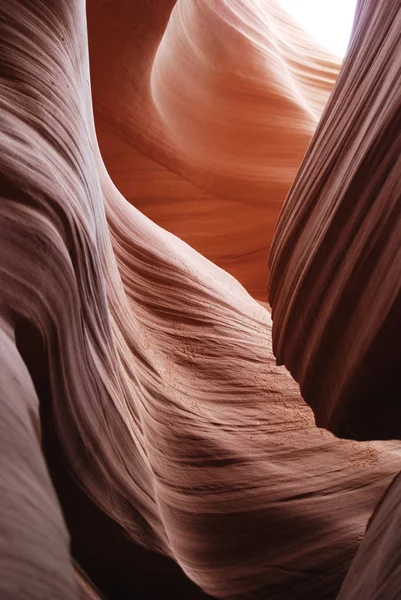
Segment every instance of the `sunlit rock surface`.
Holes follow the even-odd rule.
[[[283,105],[283,114],[266,100],[266,131],[275,131],[269,113],[286,115],[281,135],[284,146],[292,141],[285,128],[293,126],[294,153],[278,182],[283,195],[316,123],[335,74],[334,65],[312,49],[309,59],[301,59],[302,36],[273,2],[266,2],[262,20],[259,3],[222,2],[178,2],[168,22],[172,3],[146,2],[89,3],[94,101],[99,110],[98,129],[102,150],[122,176],[130,190],[130,203],[116,189],[101,159],[93,121],[84,0],[11,0],[0,5],[1,200],[0,207],[1,406],[0,437],[0,596],[13,599],[159,598],[167,591],[179,599],[334,599],[362,539],[369,517],[401,465],[400,442],[359,443],[341,440],[315,427],[313,415],[285,367],[277,367],[271,348],[271,316],[236,280],[171,233],[156,225],[133,206],[151,198],[148,186],[169,190],[172,207],[179,181],[182,192],[176,215],[184,213],[187,186],[194,206],[205,204],[205,222],[194,215],[194,229],[207,240],[207,222],[218,236],[217,219],[233,218],[231,207],[245,203],[244,189],[260,209],[250,220],[267,229],[259,214],[280,201],[270,199],[270,149],[266,141],[266,180],[237,165],[263,165],[263,147],[255,150],[254,163],[233,146],[202,131],[195,95],[187,117],[199,136],[192,147],[175,110],[191,90],[176,62],[186,60],[196,38],[201,49],[193,57],[222,58],[221,72],[229,71],[222,90],[216,85],[214,69],[197,69],[200,89],[223,103],[232,92],[232,77],[246,89],[241,61],[248,61],[250,100],[263,115],[251,69],[264,63],[271,87],[260,78],[257,91]],[[240,137],[242,113],[239,98],[232,99],[237,111],[214,124],[222,131],[232,126],[233,141]],[[236,217],[248,252],[257,237],[237,212]],[[220,46],[227,43],[238,56],[237,72]],[[163,73],[178,80],[170,98]],[[312,78],[303,61],[320,64]],[[247,137],[257,134],[249,111]],[[239,160],[230,175],[227,153]],[[218,203],[215,193],[224,197],[231,185],[232,197]],[[289,94],[289,82],[298,88],[299,96]],[[185,31],[191,32],[193,42],[186,47]],[[211,106],[206,121],[216,119]],[[265,193],[255,192],[262,179]],[[179,222],[170,211],[171,227]],[[219,47],[214,56],[211,40]]]
[[[157,223],[178,236],[238,279],[255,298],[266,300],[269,248],[278,214],[313,133],[339,70],[338,61],[312,41],[281,8],[279,4],[270,0],[163,0],[121,0],[113,3],[103,0],[89,0],[87,4],[92,85],[97,132],[103,157],[113,180],[130,202]]]

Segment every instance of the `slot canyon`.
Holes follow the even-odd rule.
[[[357,2],[350,40],[343,60],[324,48],[275,0],[0,0],[0,600],[342,600],[398,600],[401,592],[401,0],[361,0]]]

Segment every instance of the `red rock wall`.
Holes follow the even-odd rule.
[[[271,348],[271,316],[235,279],[177,237],[155,224],[122,196],[110,178],[99,152],[92,111],[84,0],[11,0],[0,5],[0,177],[2,198],[0,204],[0,385],[0,597],[22,600],[93,598],[98,592],[113,600],[132,597],[159,598],[168,591],[177,599],[213,598],[334,599],[356,552],[371,513],[401,465],[400,442],[356,444],[315,428],[312,412],[300,396],[298,386],[284,368],[277,365]],[[103,34],[97,40],[104,55],[116,61],[110,72],[104,63],[104,105],[99,84],[101,63],[93,71],[94,104],[115,109],[115,131],[99,132],[103,148],[115,148],[113,163],[117,168],[122,124],[127,123],[129,149],[133,122],[142,128],[139,138],[171,160],[184,160],[168,144],[169,134],[185,146],[161,78],[169,48],[155,58],[158,41],[166,45],[175,27],[181,40],[185,6],[200,11],[194,27],[202,42],[200,2],[178,4],[169,23],[160,3],[120,3],[99,3]],[[153,61],[152,87],[160,119],[154,131],[145,116],[157,113],[129,51],[133,38]],[[219,30],[232,32],[232,10],[243,3],[205,3],[216,28],[216,45],[226,40]],[[123,172],[134,195],[142,170],[130,170],[131,150],[122,153]],[[158,39],[133,35],[147,19],[157,27]],[[142,180],[145,197],[148,184],[164,186],[160,170]],[[143,10],[143,20],[122,19],[124,10]],[[130,113],[130,85],[141,90]],[[288,107],[287,88],[276,85],[276,92]],[[317,110],[301,76],[306,103]],[[268,52],[264,60],[273,73],[276,63]],[[268,2],[273,24],[280,13]],[[258,23],[258,13],[248,12],[253,23]],[[222,157],[216,149],[216,164],[222,166]],[[294,103],[300,122],[303,111]],[[230,181],[226,172],[219,185]],[[286,39],[283,21],[280,39]],[[221,5],[225,12],[210,10]]]
[[[375,439],[400,438],[400,402],[401,384],[399,362],[401,339],[399,335],[401,256],[400,246],[401,100],[398,83],[401,75],[401,7],[399,1],[381,2],[362,0],[358,5],[356,21],[348,54],[330,100],[280,216],[270,256],[271,275],[269,297],[273,310],[273,348],[280,364],[285,364],[300,385],[303,397],[313,407],[318,425],[328,428],[338,435],[355,439]]]
[[[318,121],[339,70],[338,61],[313,42],[274,1],[238,0],[179,0],[176,4],[170,0],[121,0],[113,3],[103,0],[89,0],[87,4],[92,85],[97,133],[105,164],[117,186],[132,204],[157,223],[182,239],[238,279],[255,298],[267,300],[268,253],[277,217]]]

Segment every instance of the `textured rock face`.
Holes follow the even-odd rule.
[[[268,252],[276,220],[338,73],[339,65],[333,57],[315,45],[280,8],[278,3],[267,0],[181,0],[177,2],[154,0],[120,0],[113,4],[104,0],[91,0],[87,2],[92,83],[96,126],[103,158],[114,181],[130,202],[157,223],[178,236],[238,279],[255,298],[266,299]]]
[[[369,522],[366,534],[355,559],[347,575],[338,598],[340,600],[366,600],[381,599],[396,600],[400,594],[399,576],[400,560],[399,527],[401,518],[400,511],[400,489],[401,477],[399,474],[394,480],[375,510],[373,515]]]
[[[269,298],[273,309],[273,346],[279,362],[286,365],[300,385],[302,394],[315,412],[317,423],[341,436],[357,439],[400,438],[401,383],[399,364],[400,350],[400,288],[401,264],[400,227],[401,139],[400,133],[401,99],[397,85],[401,74],[401,6],[399,1],[379,2],[366,0],[359,3],[351,45],[336,86],[280,217],[270,257],[271,273]]]
[[[283,367],[277,367],[271,349],[271,319],[269,313],[251,297],[237,281],[172,234],[160,228],[124,199],[111,181],[100,155],[93,123],[84,1],[11,0],[0,6],[1,137],[0,270],[1,341],[0,510],[0,595],[15,599],[88,599],[103,594],[112,599],[160,597],[167,587],[178,599],[215,598],[330,599],[336,596],[374,507],[401,466],[400,443],[361,443],[339,440],[315,427],[312,412],[301,399],[297,385]],[[100,74],[94,76],[95,105],[112,108],[112,93],[130,138],[134,121],[150,148],[159,146],[169,160],[183,160],[185,140],[172,112],[161,76],[175,52],[171,29],[177,28],[177,40],[183,35],[179,18],[185,6],[199,12],[199,2],[178,4],[168,25],[169,3],[156,12],[156,3],[121,3],[122,9],[138,10],[145,29],[141,56],[153,58],[152,90],[166,130],[159,139],[145,119],[155,111],[147,95],[138,95],[129,112],[129,87],[118,87],[119,78],[128,79],[131,53],[119,54],[117,66],[128,70],[98,89]],[[214,19],[212,7],[224,7],[219,27],[232,29],[232,9],[243,4],[217,2],[204,9]],[[111,54],[130,41],[119,28],[108,46],[99,29],[98,47]],[[105,153],[123,148],[119,135],[104,129],[100,135]],[[120,13],[111,11],[111,3],[99,3],[99,11],[111,28]],[[158,40],[146,28],[147,18],[160,25]],[[311,111],[319,110],[307,91],[309,83],[301,78]],[[132,87],[146,90],[145,80],[133,78]],[[273,3],[266,3],[274,21],[278,14]],[[97,39],[92,12],[91,39]],[[174,136],[174,150],[164,150]],[[111,95],[102,105],[102,93]],[[229,179],[223,174],[219,186]]]

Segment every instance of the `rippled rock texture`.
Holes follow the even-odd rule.
[[[0,596],[15,599],[159,598],[167,592],[177,599],[334,599],[364,534],[367,520],[401,465],[400,442],[359,443],[341,440],[315,426],[313,415],[286,369],[277,366],[271,349],[271,315],[229,274],[140,212],[137,207],[155,211],[155,219],[234,272],[245,283],[248,257],[236,271],[233,250],[242,258],[258,249],[258,239],[267,252],[270,229],[335,78],[337,66],[296,28],[274,2],[183,1],[173,2],[84,2],[80,0],[10,0],[0,5],[1,134],[0,275],[1,340],[0,503]],[[121,186],[129,189],[129,203],[117,190],[104,166],[95,133],[91,93],[95,105],[101,150]],[[257,268],[258,260],[249,259],[248,289],[256,295],[263,278]],[[85,7],[88,11],[93,85],[90,78]],[[349,577],[360,569],[357,561]]]
[[[400,373],[401,258],[400,217],[401,151],[401,97],[397,84],[401,75],[401,6],[398,0],[387,2],[365,0],[358,4],[357,16],[349,51],[334,90],[280,217],[270,257],[272,271],[269,296],[273,311],[274,350],[280,363],[286,365],[300,385],[303,396],[315,412],[317,423],[339,435],[356,439],[400,439],[401,382]]]

